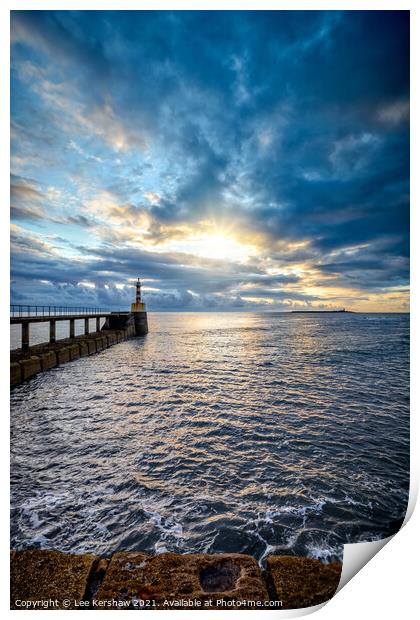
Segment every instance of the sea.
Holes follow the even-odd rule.
[[[239,552],[254,555],[262,565],[269,554],[302,555],[328,562],[342,559],[344,543],[376,540],[397,532],[404,518],[409,492],[409,314],[178,313],[148,313],[149,333],[146,337],[127,340],[97,354],[60,366],[15,388],[11,394],[11,548],[36,547],[108,555],[117,550],[150,552]],[[47,325],[34,327],[33,342],[43,340]],[[17,345],[19,333],[12,331],[12,347]]]

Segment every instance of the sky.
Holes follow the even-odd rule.
[[[346,309],[358,311],[409,311],[409,12],[400,11],[12,11],[11,20],[11,302],[129,309],[138,275],[142,278],[144,299],[149,310],[212,311],[278,311],[298,309]]]

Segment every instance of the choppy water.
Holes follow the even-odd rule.
[[[341,557],[343,543],[377,539],[396,531],[404,515],[408,495],[409,455],[408,380],[409,319],[408,315],[172,314],[149,314],[150,334],[144,339],[125,341],[91,358],[84,358],[40,376],[12,391],[12,547],[37,546],[75,552],[90,551],[105,554],[115,550],[247,552],[263,561],[268,552],[295,553],[328,560]]]
[[[30,344],[31,346],[46,342],[49,340],[49,322],[34,323],[30,324]],[[21,325],[15,324],[10,326],[10,350],[21,348]],[[69,338],[70,334],[70,330],[69,321],[63,320],[65,321],[57,321],[56,326],[56,335],[57,339],[62,339]],[[84,334],[84,319],[77,319],[75,322],[75,336]],[[96,319],[89,319],[89,332],[95,332],[96,328]],[[106,320],[102,318],[100,320],[100,326],[102,327]]]

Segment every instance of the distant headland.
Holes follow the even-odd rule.
[[[345,309],[342,309],[338,310],[292,310],[291,313],[341,313],[354,313],[354,311],[350,311]]]

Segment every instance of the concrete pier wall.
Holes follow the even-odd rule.
[[[107,318],[105,324],[102,329],[105,331],[111,331],[126,330],[128,337],[133,337],[139,335],[146,335],[144,334],[137,334],[135,324],[135,313],[129,312],[123,313],[111,313]],[[146,312],[141,314],[147,314]],[[147,316],[146,319],[147,322]]]
[[[143,311],[138,312],[134,312],[135,335],[138,336],[144,336],[148,333],[148,329],[147,312]]]
[[[326,565],[317,560],[292,556],[268,556],[267,570],[262,570],[255,559],[249,555],[233,553],[209,554],[181,554],[166,552],[155,556],[140,552],[116,552],[108,559],[89,554],[77,555],[37,549],[11,551],[11,609],[34,609],[37,601],[49,601],[50,609],[107,609],[111,608],[134,609],[299,609],[319,604],[332,598],[339,584],[342,565],[337,563]]]
[[[25,349],[11,351],[10,376],[10,384],[12,388],[39,373],[69,362],[101,351],[128,338],[147,335],[147,312],[119,312],[108,315],[102,329],[94,333],[86,333],[81,336],[74,337],[59,341],[53,341]],[[51,324],[55,323],[52,319]]]
[[[83,357],[94,354],[122,341],[135,336],[135,328],[133,324],[125,329],[101,332],[98,334],[90,334],[88,338],[80,336],[72,340],[68,339],[61,342],[34,347],[30,351],[24,358],[24,353],[18,352],[12,352],[10,367],[10,384],[12,388],[40,373]]]

